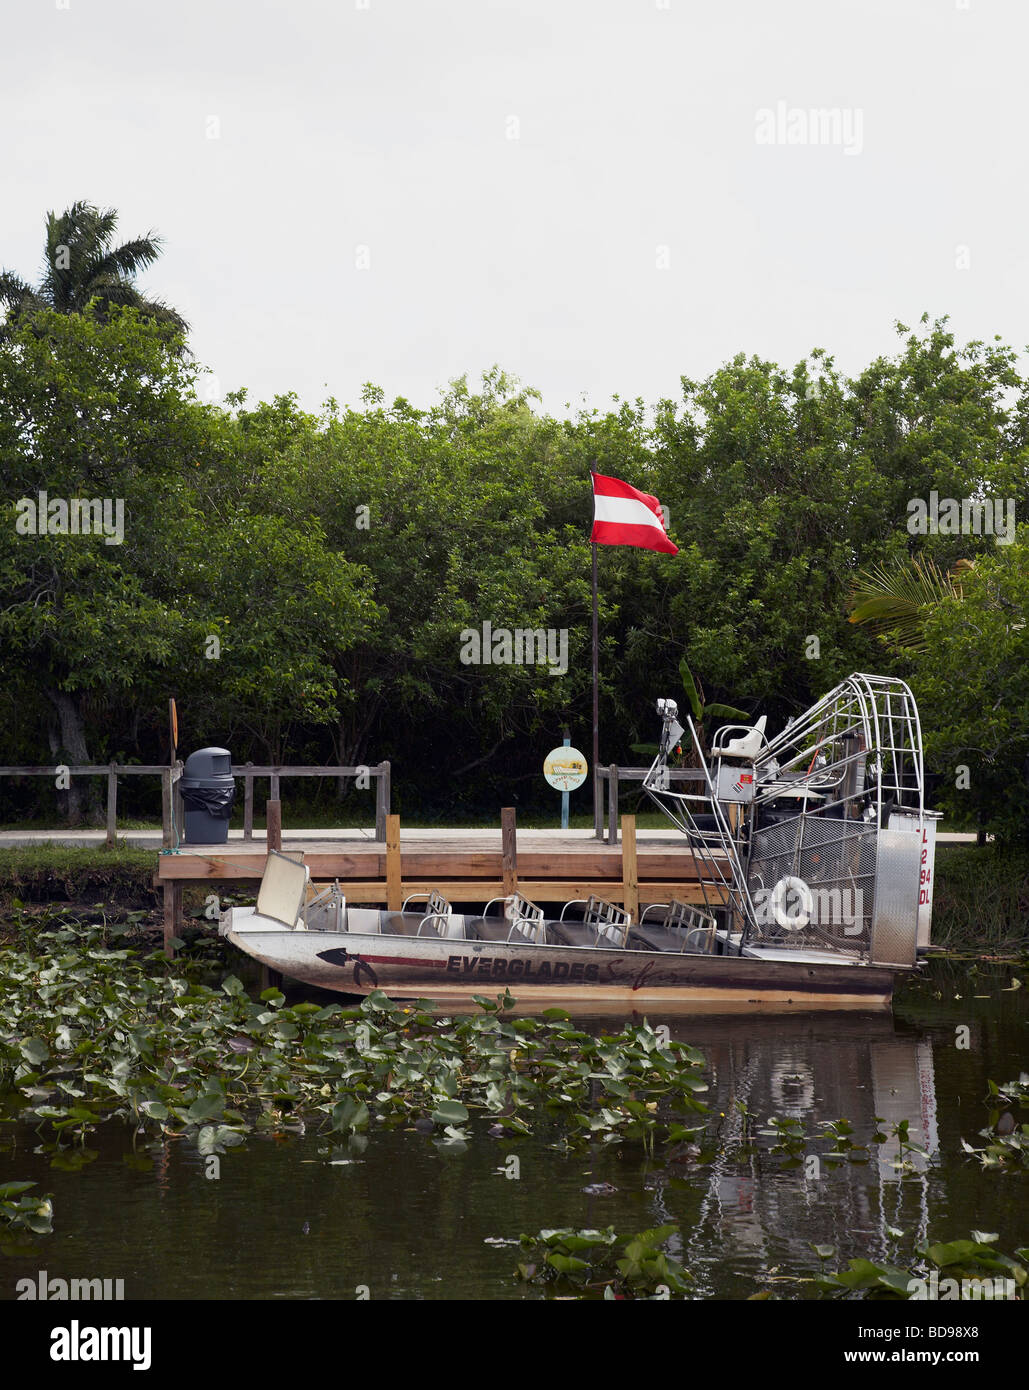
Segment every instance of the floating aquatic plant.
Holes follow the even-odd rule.
[[[551,1284],[556,1288],[611,1298],[623,1297],[636,1298],[668,1297],[673,1293],[683,1293],[689,1289],[691,1276],[663,1247],[678,1230],[674,1225],[667,1225],[626,1237],[617,1235],[614,1228],[544,1230],[532,1235],[522,1234],[520,1242],[526,1258],[518,1265],[517,1276],[527,1282]]]
[[[51,1194],[40,1196],[29,1192],[36,1184],[30,1181],[17,1181],[0,1184],[0,1253],[7,1254],[27,1253],[33,1246],[33,1237],[52,1233],[53,1201]]]
[[[1010,1081],[1001,1085],[989,1079],[986,1101],[990,1108],[987,1126],[978,1132],[978,1136],[986,1141],[983,1147],[977,1147],[962,1139],[962,1150],[978,1158],[983,1168],[1007,1171],[1029,1170],[1029,1123],[1019,1123],[1015,1115],[1015,1110],[1029,1111],[1029,1077],[1022,1073],[1017,1081]]]
[[[918,1259],[905,1269],[865,1259],[852,1259],[845,1270],[826,1272],[823,1264],[834,1252],[832,1247],[814,1247],[823,1263],[822,1271],[809,1282],[823,1297],[916,1300],[988,1299],[1024,1300],[1029,1279],[1029,1247],[1016,1249],[1013,1257],[995,1250],[999,1234],[972,1231],[971,1239],[917,1246]]]
[[[238,1145],[249,1130],[296,1132],[308,1126],[350,1136],[382,1126],[414,1128],[460,1143],[484,1120],[491,1135],[513,1137],[554,1120],[565,1124],[564,1144],[619,1140],[653,1146],[682,1140],[681,1115],[703,1112],[702,1054],[640,1023],[597,1037],[575,1027],[563,1009],[547,1010],[541,1018],[512,1018],[513,997],[479,998],[480,1014],[460,1019],[438,1018],[423,1001],[405,1006],[376,991],[355,1007],[288,1002],[280,989],[267,989],[255,1002],[231,973],[216,987],[200,978],[211,971],[208,957],[167,963],[162,955],[104,944],[105,929],[63,926],[41,933],[33,948],[0,952],[0,1090],[9,1092],[0,1111],[37,1125],[62,1152],[87,1153],[86,1138],[100,1123],[120,1118],[138,1132],[185,1138],[207,1156]]]

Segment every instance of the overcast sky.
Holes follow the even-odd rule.
[[[166,250],[142,283],[190,320],[192,348],[222,391],[248,386],[252,400],[292,389],[313,410],[330,394],[355,405],[366,380],[424,406],[450,378],[499,364],[542,392],[547,410],[677,394],[680,375],[703,376],[740,350],[791,365],[821,345],[849,372],[896,345],[893,323],[949,313],[960,340],[997,334],[1021,351],[1027,341],[1026,67],[1029,9],[1024,0],[737,0],[5,0],[0,70],[5,156],[0,171],[0,263],[34,281],[39,271],[45,213],[83,199],[120,210],[119,240],[156,229]]]

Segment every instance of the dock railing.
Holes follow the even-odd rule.
[[[51,778],[85,776],[107,777],[106,844],[112,847],[116,842],[118,777],[134,775],[160,776],[162,783],[162,846],[169,848],[182,837],[183,815],[180,793],[177,785],[183,774],[183,763],[180,759],[170,765],[117,764],[95,765],[0,766],[0,776],[39,776]],[[253,840],[253,791],[255,778],[266,777],[270,779],[272,800],[279,800],[279,781],[281,777],[341,776],[376,779],[376,840],[384,840],[386,836],[386,817],[390,814],[391,770],[389,760],[376,765],[344,766],[259,765],[251,763],[231,765],[231,774],[244,779],[244,839]]]
[[[612,764],[597,768],[598,783],[607,782],[608,827],[607,838],[609,844],[618,844],[619,787],[621,783],[642,783],[650,769]],[[666,774],[670,782],[704,782],[705,775],[702,769],[668,769]],[[596,805],[594,830],[596,839],[604,839],[603,810],[603,790]]]
[[[249,763],[231,766],[232,776],[244,778],[244,840],[253,840],[253,786],[255,778],[267,777],[270,781],[270,800],[279,801],[279,780],[283,777],[305,777],[342,776],[356,778],[365,777],[376,780],[376,805],[375,840],[386,840],[386,817],[390,814],[391,794],[391,763],[387,760],[375,765],[346,766],[256,765]]]

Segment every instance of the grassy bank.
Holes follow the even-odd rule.
[[[970,845],[937,847],[932,934],[934,943],[950,948],[1002,950],[1008,948],[1029,946],[1029,848],[1005,850],[992,844],[981,847]]]
[[[155,905],[159,896],[152,883],[156,865],[155,851],[122,846],[89,848],[72,847],[51,843],[0,851],[0,909],[7,908],[16,900],[28,903],[57,901],[82,903],[122,904],[139,908]]]

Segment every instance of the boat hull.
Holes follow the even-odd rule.
[[[890,968],[830,961],[671,953],[627,949],[485,942],[473,940],[399,937],[369,933],[258,929],[233,924],[231,918],[222,931],[230,942],[265,965],[295,979],[323,989],[358,995],[380,990],[393,997],[458,1000],[510,990],[521,1005],[571,1002],[621,1004],[631,1011],[643,1005],[680,1003],[717,1004],[729,1007],[776,1006],[881,1009],[890,1007],[895,973]]]

